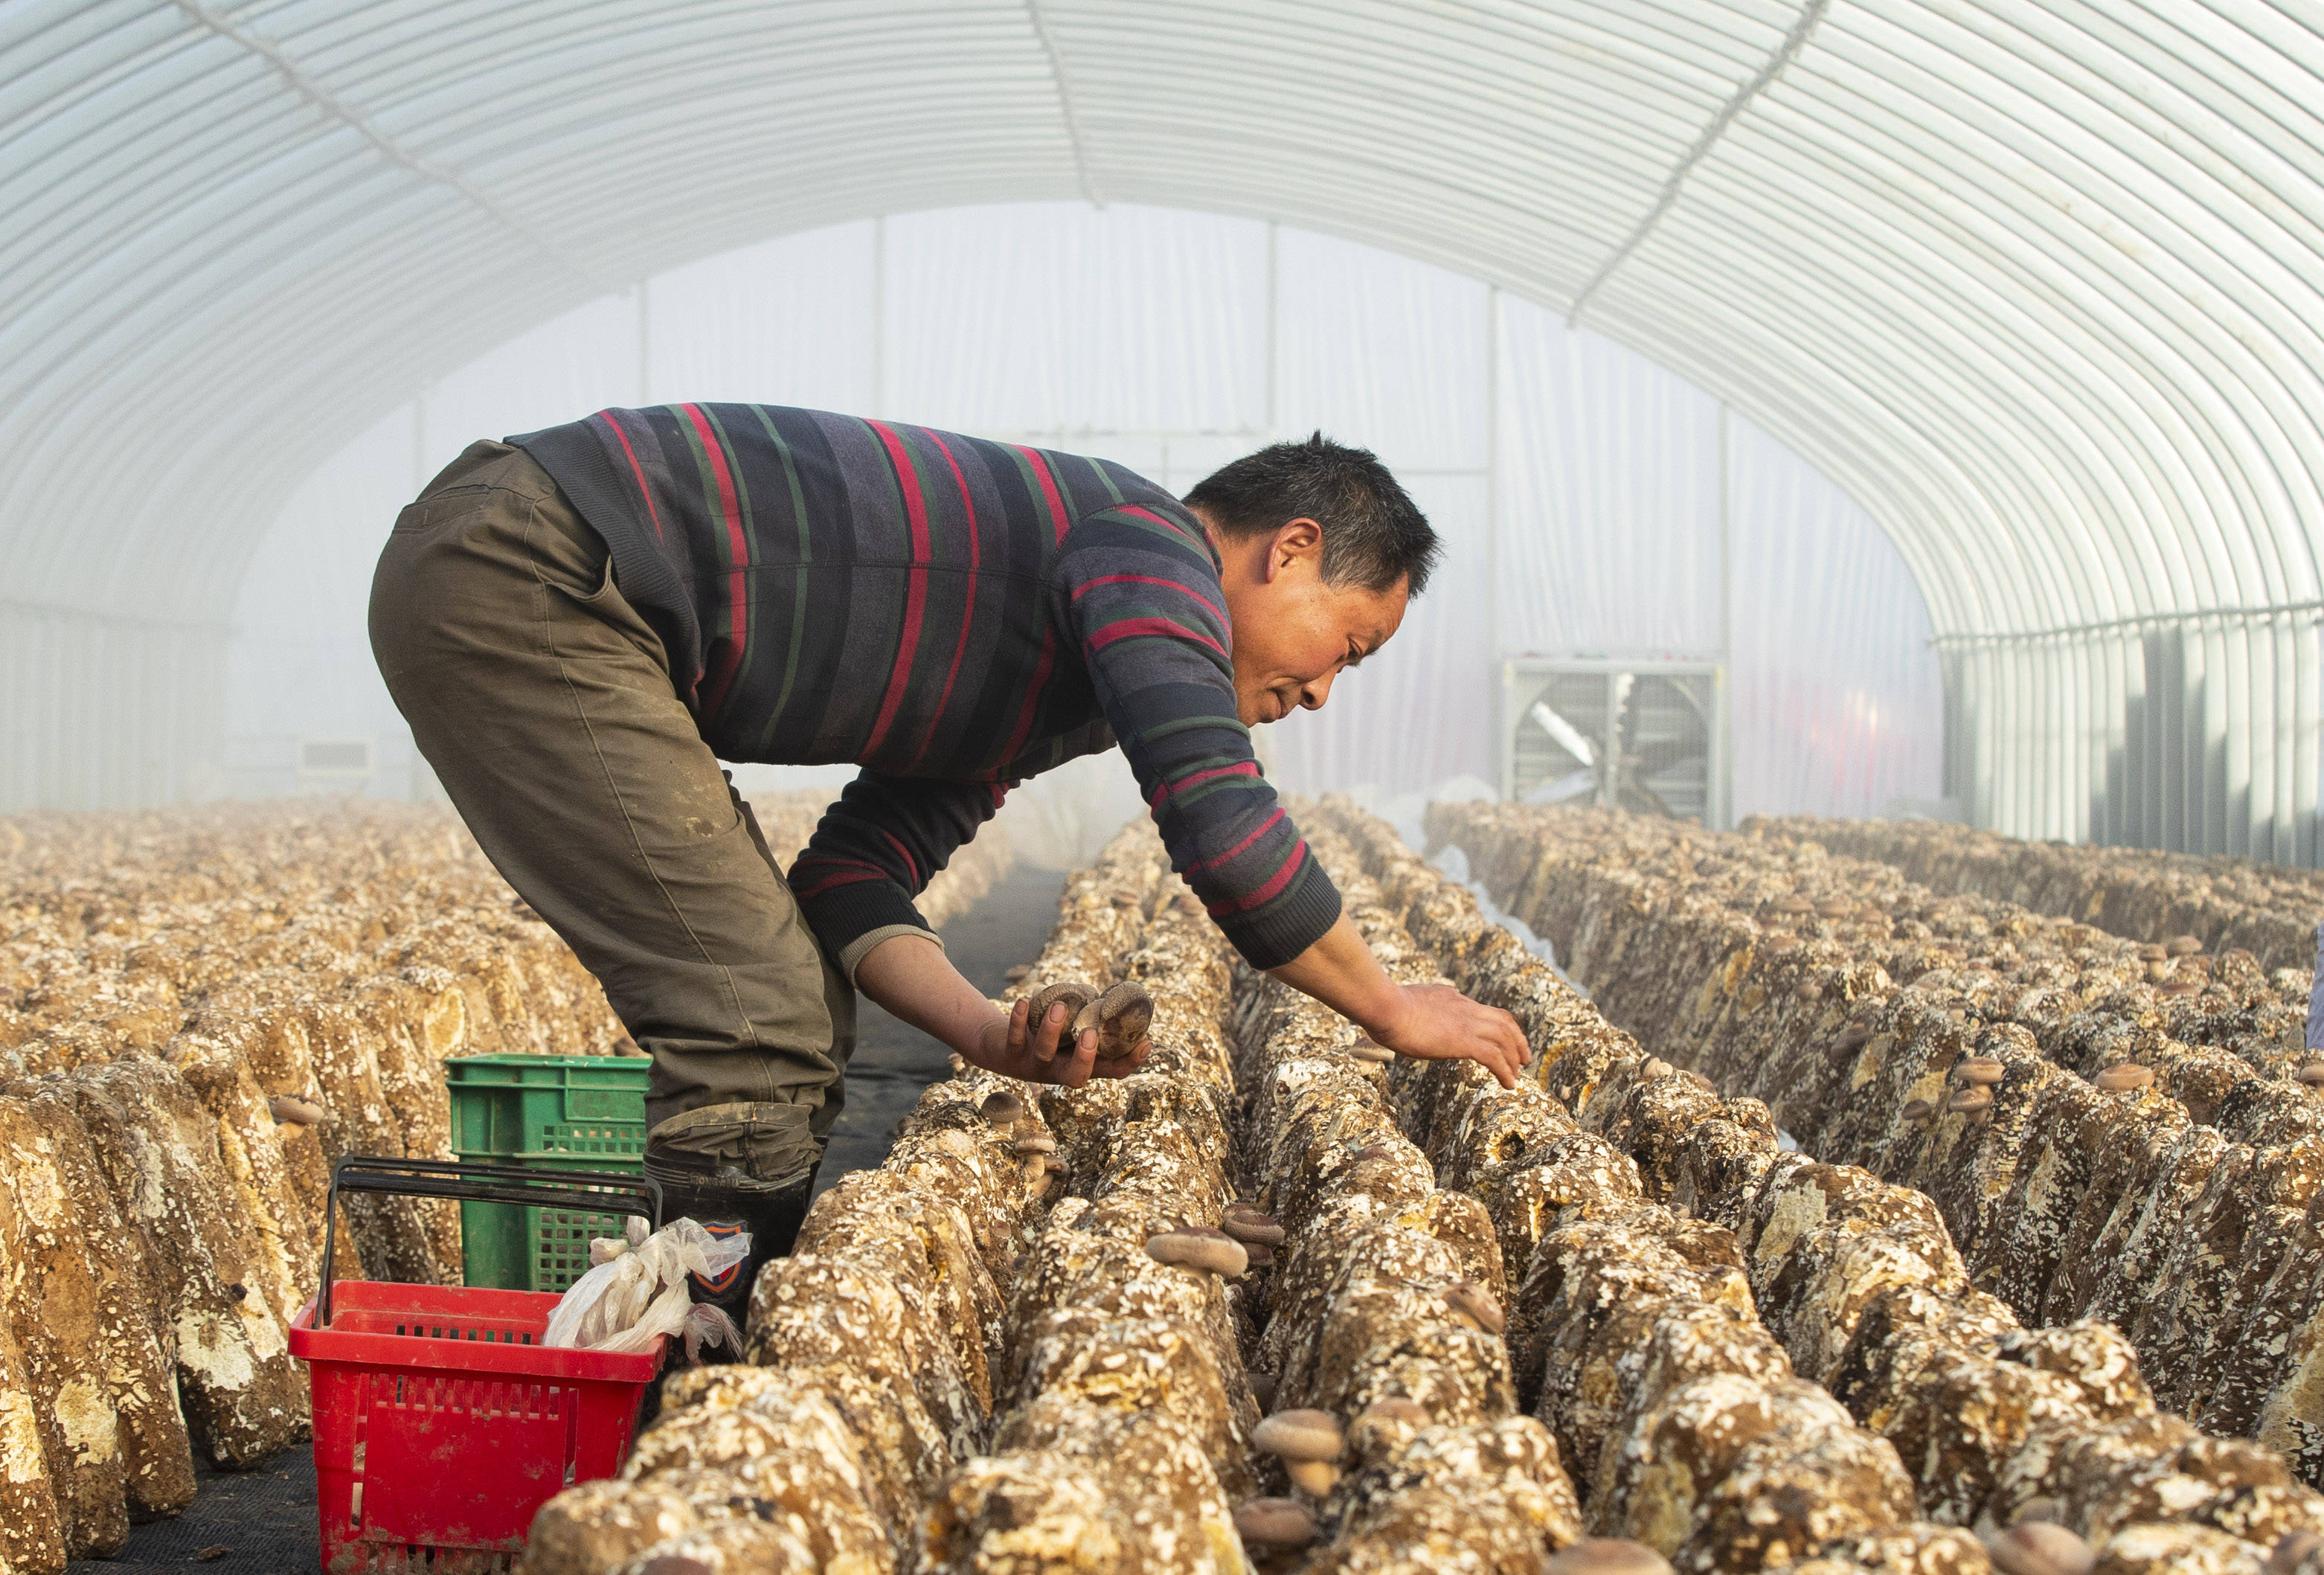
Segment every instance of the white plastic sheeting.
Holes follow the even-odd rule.
[[[1443,570],[1385,653],[1342,678],[1327,708],[1266,730],[1270,770],[1289,788],[1410,792],[1457,774],[1495,777],[1498,655],[1579,648],[1719,653],[1721,435],[1718,403],[1637,356],[1457,274],[1354,244],[1246,220],[1115,205],[1048,204],[924,213],[792,236],[654,278],[639,292],[592,303],[484,354],[349,446],[304,483],[267,535],[236,604],[232,690],[235,788],[282,791],[300,733],[378,739],[377,792],[426,791],[429,779],[370,668],[361,617],[372,560],[397,509],[466,443],[641,400],[742,398],[826,405],[1105,454],[1178,491],[1274,434],[1321,429],[1376,447],[1403,477],[1449,544]],[[1867,515],[1794,456],[1738,421],[1727,439],[1730,525],[1738,545],[1736,769],[1739,809],[1880,813],[1896,797],[1933,796],[1942,715],[1925,613],[1903,563]],[[1138,806],[1118,767],[1087,767],[1029,788],[1019,845],[1080,854]]]
[[[2324,34],[2301,7],[2246,0],[801,0],[758,6],[596,0],[16,0],[0,25],[0,560],[9,564],[0,683],[27,696],[5,718],[8,792],[120,798],[151,790],[97,731],[164,731],[175,678],[215,637],[263,523],[314,463],[493,338],[754,238],[950,204],[1072,198],[1203,208],[1361,239],[1502,287],[1670,367],[1806,458],[1872,511],[1917,577],[1950,668],[1950,782],[1979,819],[2033,835],[2133,835],[2312,861],[2316,854],[2324,539]],[[125,713],[79,654],[75,620],[145,630],[152,680]]]

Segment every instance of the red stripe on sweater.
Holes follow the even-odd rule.
[[[896,852],[902,861],[913,889],[917,889],[921,883],[917,861],[903,843],[882,826],[880,834]]]
[[[614,433],[639,487],[640,493],[646,505],[658,541],[665,539],[661,523],[641,465],[636,457],[622,426],[607,412],[601,412],[592,419],[602,419]]]
[[[926,502],[907,448],[891,427],[876,421],[867,421],[887,447],[905,502],[914,561],[908,572],[905,618],[897,657],[879,714],[862,753],[866,758],[875,756],[892,723],[908,684],[924,620],[930,548]]]
[[[929,433],[945,457],[955,479],[966,519],[970,553],[970,572],[965,580],[965,600],[954,651],[937,702],[932,713],[929,728],[906,774],[918,768],[936,737],[938,719],[944,717],[964,653],[973,621],[979,575],[980,547],[974,505],[957,459],[941,436],[933,432]]]
[[[748,540],[743,531],[733,479],[726,461],[723,444],[696,403],[678,406],[687,415],[708,454],[729,539],[730,561],[726,592],[728,640],[704,700],[704,711],[715,714],[742,662],[747,644],[747,584],[750,563]]]
[[[1231,622],[1223,609],[1182,582],[1154,576],[1123,574],[1094,577],[1074,589],[1071,598],[1076,602],[1089,590],[1104,585],[1131,584],[1154,585],[1182,594],[1198,602],[1219,617],[1223,623]]]
[[[1060,543],[1068,528],[1068,522],[1056,482],[1038,451],[1017,446],[1030,464],[1037,476],[1051,516],[1055,539]]]
[[[1296,843],[1290,855],[1269,880],[1253,891],[1232,900],[1229,906],[1231,911],[1246,911],[1261,905],[1281,891],[1296,872],[1306,856],[1305,845],[1303,838]]]
[[[1230,766],[1195,773],[1177,782],[1165,782],[1158,787],[1150,806],[1157,811],[1162,804],[1174,794],[1182,793],[1205,781],[1231,775],[1242,775],[1258,778],[1259,774],[1256,760],[1248,760]]]
[[[1186,875],[1226,862],[1247,850],[1284,818],[1284,812],[1278,807],[1258,828],[1232,848],[1210,859],[1195,862],[1180,873]]]
[[[841,873],[825,878],[795,893],[799,900],[810,899],[830,890],[845,885],[892,880],[886,872],[873,871],[866,873]]]
[[[1197,642],[1224,656],[1230,653],[1215,640],[1199,631],[1162,617],[1155,616],[1123,619],[1102,626],[1092,632],[1088,639],[1089,649],[1095,650],[1124,639],[1151,636],[1186,640]]]

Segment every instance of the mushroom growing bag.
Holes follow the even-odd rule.
[[[715,1308],[693,1306],[687,1281],[694,1273],[713,1280],[749,1257],[749,1233],[715,1239],[692,1219],[680,1219],[636,1242],[625,1237],[600,1239],[591,1244],[594,1266],[567,1290],[550,1315],[543,1345],[624,1353],[644,1352],[659,1335],[685,1335],[690,1359],[705,1341],[740,1347],[732,1321]]]

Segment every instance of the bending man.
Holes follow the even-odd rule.
[[[1440,549],[1422,513],[1373,456],[1316,438],[1271,447],[1224,467],[1180,501],[1116,464],[846,416],[752,405],[686,404],[599,414],[463,453],[398,519],[374,583],[371,636],[387,686],[451,798],[499,870],[601,980],[621,1020],[652,1057],[646,1162],[672,1212],[754,1232],[753,1262],[715,1294],[738,1314],[760,1259],[789,1249],[840,1099],[857,990],[984,1069],[1076,1085],[1092,1075],[1095,1034],[1062,1045],[1063,1009],[1040,1024],[1001,1014],[951,966],[912,898],[1024,778],[1120,743],[1157,821],[1170,859],[1242,955],[1406,1055],[1476,1058],[1508,1083],[1526,1054],[1515,1020],[1446,989],[1395,986],[1342,914],[1339,897],[1258,770],[1248,730],[1323,704],[1338,674],[1388,640]],[[862,767],[784,880],[718,760]]]

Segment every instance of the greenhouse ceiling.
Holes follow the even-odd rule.
[[[1393,248],[1490,281],[1631,345],[1712,390],[1848,485],[1899,542],[1948,649],[2030,647],[2104,630],[2200,629],[2314,619],[2319,582],[2324,51],[2310,8],[2257,4],[1708,0],[1357,0],[670,1],[14,0],[0,14],[0,513],[10,605],[26,613],[195,624],[222,619],[255,535],[312,462],[440,371],[576,303],[749,240],[866,215],[989,200],[1084,197],[1259,215]]]

